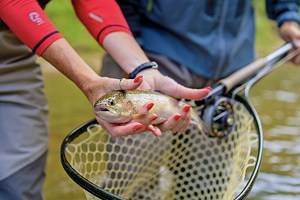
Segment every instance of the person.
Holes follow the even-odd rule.
[[[255,57],[255,18],[251,0],[223,0],[182,1],[166,0],[117,0],[136,39],[145,52],[149,59],[157,62],[159,66],[159,70],[163,75],[168,76],[185,86],[192,88],[198,88],[210,85],[240,69],[253,61]],[[300,28],[299,30],[300,17],[298,13],[299,4],[299,0],[266,0],[266,10],[269,18],[276,21],[279,28],[279,33],[284,40],[292,42],[295,48],[300,48]],[[122,70],[110,55],[104,55],[102,62],[102,67],[100,75],[118,78],[123,77],[128,75],[127,71]],[[206,188],[203,185],[216,181],[216,177],[206,177],[204,181],[198,180],[200,186]],[[151,75],[158,72],[152,69],[139,72],[138,75]],[[175,184],[181,182],[182,178],[176,178],[175,172],[172,181]],[[296,64],[300,64],[300,56],[298,55],[293,60]],[[138,196],[142,190],[137,187],[135,196]],[[151,188],[159,196],[159,188]],[[180,184],[178,191],[187,189]],[[158,183],[160,179],[159,173],[156,178]],[[184,199],[184,196],[178,196],[178,199]],[[211,156],[207,155],[208,161]],[[225,185],[229,182],[223,182]],[[152,197],[155,199],[159,197]]]
[[[42,199],[42,187],[45,175],[44,170],[47,152],[47,106],[44,94],[40,67],[37,63],[35,54],[41,56],[54,66],[63,74],[76,84],[81,91],[85,94],[92,105],[100,97],[110,91],[122,89],[134,89],[138,87],[149,88],[164,92],[178,98],[200,99],[208,93],[209,89],[189,89],[164,76],[157,71],[153,74],[138,76],[133,79],[117,79],[105,77],[100,77],[86,64],[57,30],[42,10],[50,0],[0,0],[0,16],[1,20],[0,41],[0,134],[0,199],[23,200],[29,199],[34,200]],[[93,36],[126,72],[130,72],[142,64],[147,64],[149,60],[134,39],[118,6],[113,0],[71,0],[77,15]],[[188,124],[189,109],[187,105],[183,106],[183,113],[175,113],[164,123],[158,127],[151,125],[152,116],[146,113],[154,104],[149,101],[141,111],[145,119],[145,124],[133,121],[121,125],[108,123],[97,119],[113,136],[133,134],[148,130],[158,135],[164,130],[172,130],[178,124],[184,125]],[[167,83],[168,87],[164,87],[162,83]]]
[[[252,6],[252,1],[248,0],[219,1],[215,0],[207,0],[194,2],[184,1],[179,1],[175,3],[171,0],[117,0],[120,6],[136,39],[139,43],[150,59],[157,62],[161,73],[174,79],[179,83],[188,87],[197,88],[210,85],[236,71],[254,60],[255,54],[255,22],[254,10]],[[298,13],[299,1],[295,0],[288,1],[282,0],[266,0],[266,10],[269,18],[277,21],[280,34],[284,40],[291,41],[298,49],[300,46],[300,30],[299,28],[300,18]],[[117,78],[123,77],[126,73],[117,65],[109,55],[103,57],[101,75]],[[300,64],[300,55],[293,59],[295,63]],[[145,70],[139,74],[144,75],[154,72]]]

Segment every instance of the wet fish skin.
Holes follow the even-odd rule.
[[[164,95],[158,92],[151,91],[135,90],[126,90],[128,91],[121,90],[113,91],[103,96],[95,103],[94,108],[96,116],[108,122],[113,123],[125,123],[134,119],[138,116],[138,112],[146,103],[153,102],[154,104],[153,108],[149,111],[151,114],[155,114],[160,117],[152,124],[158,124],[163,122],[175,113],[180,113],[180,103],[175,99],[166,95]]]

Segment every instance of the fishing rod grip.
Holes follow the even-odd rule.
[[[243,82],[256,73],[257,71],[265,66],[267,62],[267,59],[265,58],[260,58],[255,61],[247,65],[241,69],[235,72],[229,76],[221,80],[220,79],[220,83],[224,85],[227,93],[229,91],[237,85]]]
[[[283,59],[288,53],[290,51],[294,48],[293,47],[292,43],[288,42],[283,45],[267,56],[262,58],[260,58],[253,62],[249,64],[225,78],[221,80],[220,81],[221,84],[225,86],[225,92],[229,91],[236,86],[242,83],[252,77],[260,70],[269,64],[273,65]]]

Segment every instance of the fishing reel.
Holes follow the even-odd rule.
[[[225,137],[227,136],[233,131],[235,124],[234,108],[233,107],[234,100],[228,97],[220,96],[218,96],[206,104],[202,111],[201,116],[206,125],[207,131],[206,131],[209,136],[214,137]]]

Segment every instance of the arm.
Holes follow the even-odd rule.
[[[124,18],[120,9],[114,0],[72,0],[73,6],[78,17],[97,41],[114,59],[124,70],[125,72],[129,73],[134,70],[137,66],[149,61],[148,59],[132,35]],[[140,74],[144,76],[144,81],[139,89],[143,89],[156,90],[166,94],[177,98],[196,99],[201,99],[209,93],[210,89],[193,89],[187,88],[179,84],[172,79],[161,74],[158,70],[150,69],[140,72]],[[178,124],[182,124],[182,127],[186,127],[189,123],[189,106],[183,106],[181,114],[176,113],[160,126],[160,130],[150,125],[148,128],[157,135],[159,135],[161,129],[162,131],[169,130],[178,131]],[[151,120],[151,116],[148,116]]]
[[[92,104],[101,96],[112,90],[120,89],[120,82],[118,79],[103,78],[98,76],[79,56],[63,37],[62,35],[57,32],[55,28],[41,9],[36,0],[0,0],[0,17],[19,38],[36,53],[44,58],[48,61],[61,72],[76,84],[87,97]],[[143,130],[145,126],[137,122],[131,122],[118,126],[113,126],[109,124],[103,124],[113,135],[123,135],[136,133]],[[142,80],[141,77],[133,80],[122,80],[121,85],[122,89],[135,89],[141,84]]]
[[[114,59],[124,70],[125,72],[130,73],[135,68],[141,64],[149,61],[148,59],[132,35],[121,11],[115,0],[72,0],[73,6],[78,17],[97,41]],[[187,88],[178,84],[173,80],[164,76],[156,70],[149,69],[140,73],[144,76],[144,81],[142,89],[147,89],[158,90],[166,94],[177,98],[200,99],[207,95],[209,91],[206,89],[193,89]]]

